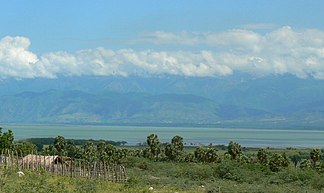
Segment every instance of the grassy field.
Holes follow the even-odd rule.
[[[100,180],[54,176],[42,171],[24,171],[26,176],[20,177],[16,174],[17,170],[1,168],[1,174],[0,187],[1,192],[39,192],[72,193],[77,192],[92,193],[115,193],[122,192],[147,193],[151,192],[160,193],[216,193],[221,192],[225,193],[240,192],[261,192],[268,193],[272,192],[311,193],[324,192],[324,173],[310,168],[303,169],[297,168],[292,164],[278,172],[273,172],[266,166],[256,163],[242,163],[235,160],[226,159],[222,159],[216,163],[191,163],[164,161],[153,161],[146,158],[132,157],[128,157],[125,161],[128,177],[127,183],[116,183]],[[268,151],[274,153],[285,153],[289,156],[293,156],[295,153],[309,155],[309,149],[269,149]],[[244,155],[256,155],[257,149],[245,149]],[[221,155],[223,151],[217,153]]]
[[[13,149],[12,153],[25,151],[25,155],[35,151],[36,147],[42,149],[41,153],[45,155],[62,155],[70,157],[72,161],[81,160],[84,166],[91,167],[97,164],[100,160],[113,165],[122,165],[126,167],[127,181],[123,183],[115,183],[100,179],[92,179],[81,177],[54,176],[40,169],[36,171],[22,171],[26,174],[20,178],[17,174],[18,170],[15,166],[7,167],[4,163],[0,168],[0,192],[6,192],[46,193],[50,192],[61,193],[98,193],[116,193],[120,192],[131,193],[147,193],[151,192],[172,193],[218,193],[247,192],[270,193],[274,192],[283,193],[301,193],[324,192],[324,169],[323,150],[319,149],[285,148],[267,148],[263,149],[242,147],[236,142],[230,141],[227,146],[222,145],[214,146],[184,147],[181,136],[174,136],[170,143],[160,143],[157,135],[153,134],[147,136],[147,146],[120,146],[116,147],[103,141],[91,141],[80,144],[69,143],[60,135],[49,143],[45,142],[35,145],[23,141],[13,142],[13,133],[8,131],[3,133],[0,138],[3,150],[9,148]]]

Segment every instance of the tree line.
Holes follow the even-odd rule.
[[[75,159],[80,159],[90,163],[96,160],[120,164],[126,162],[128,157],[137,157],[146,158],[153,161],[189,162],[196,163],[219,163],[225,160],[232,160],[242,164],[246,163],[263,165],[267,167],[273,172],[277,172],[291,164],[301,169],[310,168],[320,172],[324,172],[324,163],[321,159],[323,152],[319,149],[315,148],[311,149],[308,155],[302,154],[295,154],[291,156],[287,156],[285,152],[279,153],[270,151],[266,149],[259,149],[256,154],[244,154],[241,145],[235,141],[230,141],[225,152],[222,155],[214,145],[196,147],[192,152],[185,151],[183,139],[181,136],[174,136],[169,143],[161,143],[156,134],[150,134],[146,140],[146,146],[135,148],[128,148],[121,146],[117,146],[102,140],[97,141],[91,140],[80,144],[73,140],[66,140],[63,136],[58,136],[53,139],[52,144],[43,147],[38,153],[45,155],[55,155],[66,156]],[[2,128],[0,128],[0,151],[9,149],[22,155],[26,155],[41,149],[29,141],[14,141],[14,136],[12,131],[2,132]]]

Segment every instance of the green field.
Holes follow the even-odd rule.
[[[83,178],[74,178],[57,176],[53,176],[45,172],[39,171],[25,171],[25,176],[19,178],[16,174],[17,170],[1,169],[0,188],[1,192],[29,192],[46,193],[50,192],[61,193],[115,193],[122,192],[147,193],[151,192],[162,193],[218,193],[219,191],[224,193],[247,192],[261,192],[268,193],[272,192],[285,193],[311,193],[324,192],[324,173],[316,171],[310,168],[306,169],[295,168],[292,164],[278,172],[271,172],[268,167],[255,163],[242,163],[232,160],[223,160],[216,163],[184,163],[165,161],[154,161],[145,158],[129,157],[125,160],[128,173],[128,181],[125,183],[115,183],[102,180],[98,180]],[[268,151],[275,152],[286,153],[291,156],[298,151],[302,153],[309,154],[309,149],[301,150],[284,150],[277,149]],[[247,150],[244,154],[254,154],[256,150]]]
[[[13,165],[2,164],[0,171],[0,192],[45,192],[51,192],[74,193],[78,192],[109,193],[127,192],[142,193],[156,192],[167,193],[175,192],[202,193],[262,192],[267,193],[274,192],[287,193],[324,192],[324,150],[319,148],[294,148],[290,147],[282,148],[269,147],[265,148],[255,147],[246,147],[234,141],[229,141],[224,145],[186,146],[182,137],[175,134],[164,142],[155,134],[141,136],[146,143],[139,146],[114,146],[111,141],[89,140],[72,140],[59,136],[51,138],[20,140],[14,141],[14,133],[5,130],[0,133],[0,148],[1,152],[11,151],[12,153],[1,155],[2,157],[21,152],[20,156],[24,156],[34,152],[38,149],[38,155],[57,155],[70,157],[72,161],[86,164],[81,167],[91,167],[97,164],[97,161],[104,161],[110,164],[125,165],[127,177],[126,182],[114,183],[97,177],[69,177],[69,173],[65,176],[56,176],[42,169],[24,170],[26,176],[18,177],[17,173],[19,169]],[[188,128],[196,132],[196,128]],[[79,128],[70,126],[73,130]],[[303,130],[298,133],[308,133]],[[131,134],[125,133],[126,137]],[[265,133],[271,130],[264,130]],[[124,128],[124,132],[129,131]],[[319,131],[309,131],[314,133]],[[297,131],[289,131],[292,133]],[[57,175],[65,175],[60,173]],[[205,133],[206,136],[211,136]]]

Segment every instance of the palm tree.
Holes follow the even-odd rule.
[[[62,136],[57,136],[54,140],[54,146],[60,156],[61,156],[65,153],[66,143],[65,138]]]
[[[155,134],[150,134],[147,138],[147,144],[149,145],[150,149],[151,159],[153,158],[157,160],[159,155],[161,152],[160,143],[157,135]]]
[[[109,144],[105,146],[105,155],[107,160],[108,158],[108,162],[112,162],[116,159],[114,157],[117,150],[116,147],[110,144]]]
[[[178,153],[182,152],[183,150],[183,145],[184,147],[183,143],[183,139],[182,137],[177,135],[178,136],[174,136],[171,141],[172,144]]]
[[[2,133],[2,129],[0,126],[0,148],[3,149],[8,149],[12,150],[13,149],[13,145],[14,137],[13,132],[10,130],[7,131]]]
[[[257,157],[260,163],[264,165],[267,165],[268,161],[268,156],[265,150],[263,149],[259,149],[257,155]]]
[[[271,171],[276,172],[278,172],[281,168],[286,167],[288,167],[289,163],[289,160],[284,152],[283,154],[276,153],[272,155],[269,162],[269,166],[271,170]]]
[[[91,142],[87,142],[87,143],[83,145],[83,154],[84,158],[87,163],[91,163],[95,161],[93,160],[96,160],[97,156],[97,151],[95,145]]]
[[[218,157],[217,153],[217,149],[211,146],[210,146],[206,148],[204,147],[199,147],[194,151],[194,155],[197,161],[201,162],[205,162],[210,163],[217,161]]]
[[[103,141],[102,141],[98,143],[97,146],[97,152],[99,160],[102,161],[105,159],[106,155],[105,149],[106,145],[107,144]]]
[[[81,158],[81,153],[79,147],[76,146],[73,142],[74,141],[67,141],[66,146],[66,153],[68,157],[75,158]]]
[[[319,161],[321,157],[321,153],[320,149],[312,149],[310,153],[310,158],[312,161],[314,168],[315,166],[317,161]]]
[[[228,146],[228,152],[231,156],[231,159],[235,160],[237,157],[238,156],[242,153],[241,145],[238,143],[231,141],[230,142]]]
[[[171,141],[171,144],[167,144],[165,147],[165,155],[171,160],[176,160],[180,158],[183,153],[183,138],[179,136],[174,136]]]

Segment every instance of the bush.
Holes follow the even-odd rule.
[[[23,178],[19,178],[14,170],[5,170],[1,172],[7,173],[7,177],[5,180],[4,186],[1,188],[1,192],[27,192],[48,193],[57,193],[67,193],[68,191],[64,183],[60,180],[56,180],[53,182],[49,180],[49,175],[45,172],[33,172],[25,171],[25,175]]]
[[[181,169],[182,170],[181,174],[182,173],[180,177],[184,178],[183,177],[187,178],[191,180],[200,181],[209,180],[213,179],[213,172],[212,168],[208,165],[197,164],[193,163],[194,164],[189,164],[183,165]]]
[[[97,192],[97,185],[98,183],[94,180],[88,180],[80,179],[76,181],[76,185],[75,186],[76,192],[83,193],[93,193]]]
[[[237,171],[238,167],[239,167],[238,163],[233,161],[228,160],[224,160],[218,164],[215,169],[215,171],[219,178],[231,180],[235,180],[236,181],[240,179],[239,175]]]
[[[316,175],[314,171],[310,170],[297,170],[294,168],[287,168],[279,172],[277,177],[283,182],[281,183],[296,183],[300,185],[304,185],[308,184],[310,179],[311,179]]]
[[[324,188],[324,180],[323,176],[317,175],[311,180],[311,186],[316,189],[319,190],[323,190]]]
[[[210,146],[206,148],[204,147],[200,147],[196,148],[195,152],[194,153],[195,159],[199,162],[204,162],[209,163],[216,162],[218,158],[217,151],[218,150],[213,147],[210,147]]]

